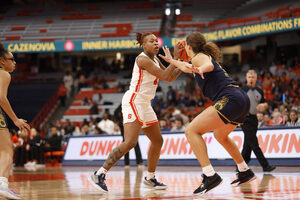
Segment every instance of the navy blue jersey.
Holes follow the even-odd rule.
[[[197,73],[192,72],[199,86],[203,92],[203,94],[211,100],[214,101],[219,93],[225,86],[230,85],[237,85],[237,84],[217,62],[210,56],[209,57],[211,60],[214,67],[213,71],[202,74],[204,75],[204,79],[202,79],[200,75]]]

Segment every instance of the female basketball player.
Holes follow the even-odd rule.
[[[203,180],[200,186],[193,192],[196,194],[202,194],[207,192],[217,186],[222,182],[222,178],[215,172],[208,157],[206,145],[202,137],[202,135],[212,130],[216,139],[227,151],[238,165],[238,170],[237,179],[230,184],[235,185],[239,185],[256,178],[254,174],[244,161],[236,145],[228,136],[237,126],[243,122],[250,108],[250,102],[246,93],[238,87],[237,83],[231,79],[223,68],[219,64],[220,50],[214,43],[206,41],[203,35],[199,32],[193,32],[186,37],[185,48],[187,54],[191,59],[191,64],[173,59],[167,47],[163,48],[165,56],[159,55],[169,63],[174,65],[185,72],[192,73],[205,96],[212,100],[214,104],[203,111],[189,124],[185,131],[187,139],[203,170]]]
[[[158,162],[163,141],[158,123],[157,117],[151,106],[150,100],[154,98],[158,84],[159,79],[170,82],[176,79],[180,74],[182,72],[173,65],[171,65],[165,68],[156,56],[159,50],[158,40],[156,36],[149,32],[141,34],[137,33],[136,41],[142,46],[144,51],[138,55],[135,61],[132,77],[129,90],[124,95],[122,101],[122,109],[124,128],[124,142],[115,148],[114,148],[101,168],[92,175],[89,178],[90,183],[101,191],[106,192],[108,191],[105,181],[106,172],[126,153],[134,147],[136,146],[141,129],[151,141],[151,145],[148,154],[148,171],[143,183],[148,187],[156,189],[166,189],[167,186],[157,181],[155,177],[155,170]],[[178,44],[174,52],[174,57],[178,58],[183,49],[180,49]]]
[[[9,73],[14,71],[16,62],[14,60],[12,53],[7,51],[4,47],[2,43],[0,43],[0,195],[4,196],[11,199],[21,199],[21,196],[17,194],[12,190],[8,188],[8,178],[13,159],[13,146],[10,137],[11,137],[7,126],[4,113],[2,110],[2,108],[11,119],[18,128],[22,131],[29,131],[30,129],[29,125],[27,124],[25,120],[17,118],[17,117],[12,109],[10,104],[7,98],[7,90],[11,80],[11,77]]]

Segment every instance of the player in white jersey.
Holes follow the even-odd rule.
[[[158,84],[159,79],[170,82],[175,80],[180,75],[181,71],[171,64],[166,69],[156,56],[159,50],[158,40],[156,36],[151,33],[147,32],[142,34],[138,32],[136,39],[144,51],[140,54],[136,58],[129,90],[124,95],[122,101],[122,109],[124,129],[124,142],[112,150],[106,161],[101,168],[88,178],[89,182],[103,193],[108,191],[105,181],[106,172],[127,152],[136,146],[141,129],[151,141],[151,145],[148,154],[148,171],[143,183],[147,187],[158,189],[166,189],[167,186],[157,181],[155,177],[155,171],[158,162],[163,141],[158,122],[157,117],[151,106],[151,99],[154,98]],[[178,43],[174,49],[174,57],[178,59],[183,49]]]

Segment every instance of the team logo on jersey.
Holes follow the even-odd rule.
[[[2,114],[0,112],[0,128],[7,128],[7,126],[4,118]]]
[[[218,110],[222,110],[224,106],[228,103],[229,99],[227,97],[223,96],[221,99],[214,104],[214,108]]]
[[[131,119],[132,118],[132,114],[128,114],[128,119]]]

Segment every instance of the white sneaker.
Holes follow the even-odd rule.
[[[21,199],[21,196],[17,194],[16,193],[14,190],[7,188],[9,187],[1,186],[0,184],[0,195],[5,197],[9,199],[13,199],[17,200]]]
[[[34,163],[32,162],[28,162],[23,166],[26,167],[30,167],[34,165]]]
[[[145,177],[143,182],[144,186],[144,187],[149,188],[160,190],[164,190],[167,189],[167,186],[164,184],[157,181],[155,177],[154,177],[151,179],[147,180],[147,178]]]

